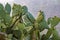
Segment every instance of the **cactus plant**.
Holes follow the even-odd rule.
[[[38,13],[38,15],[36,19],[35,19],[31,13],[29,12],[27,7],[25,6],[20,5],[18,4],[14,4],[13,7],[9,6],[11,5],[7,3],[5,6],[5,8],[1,3],[0,6],[0,40],[60,40],[60,37],[57,30],[56,30],[55,26],[60,23],[60,18],[56,16],[48,18],[47,22],[45,18],[44,12],[40,10]],[[43,29],[47,29],[48,30],[46,34],[41,34],[43,35],[39,34],[43,31],[45,30]],[[10,13],[12,9],[12,17],[10,17]],[[1,34],[2,31],[3,34]],[[6,33],[6,37],[5,35]],[[52,36],[51,37],[51,35],[52,35]]]

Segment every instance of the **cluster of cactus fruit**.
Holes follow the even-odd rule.
[[[38,14],[37,18],[34,18],[32,14],[29,12],[27,7],[26,6],[22,6],[18,4],[14,4],[12,8],[11,5],[7,3],[5,6],[5,8],[1,3],[0,6],[0,40],[60,40],[60,36],[59,36],[58,32],[55,27],[59,22],[60,24],[60,18],[56,16],[48,18],[46,22],[45,16],[43,11],[39,11]],[[45,30],[43,29],[47,29],[48,30],[46,34],[41,35],[40,33],[43,31]],[[12,10],[12,16],[11,18],[10,14]]]

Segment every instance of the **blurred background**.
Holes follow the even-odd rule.
[[[0,4],[1,2],[4,6],[7,2],[12,6],[14,3],[22,5],[26,5],[28,7],[29,11],[30,13],[31,11],[31,13],[36,19],[38,11],[40,10],[44,11],[45,15],[46,15],[46,19],[50,17],[56,16],[60,17],[60,0],[0,0]],[[57,30],[60,31],[60,22],[56,27]],[[60,32],[59,33],[60,35]]]

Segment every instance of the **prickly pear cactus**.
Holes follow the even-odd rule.
[[[7,3],[5,6],[5,8],[1,3],[0,6],[0,40],[60,40],[60,38],[58,32],[55,28],[56,25],[60,23],[60,18],[56,16],[48,18],[48,19],[46,22],[45,16],[43,11],[39,11],[38,14],[37,18],[35,19],[33,16],[28,10],[27,6],[23,6],[18,4],[14,4],[13,7],[9,6],[11,5]],[[41,36],[41,33],[45,30],[43,29],[47,29],[48,30],[46,34],[42,34]],[[10,14],[12,10],[12,17],[10,17]],[[1,35],[1,33],[2,33],[2,34]],[[5,36],[5,34],[6,34],[6,35]]]

